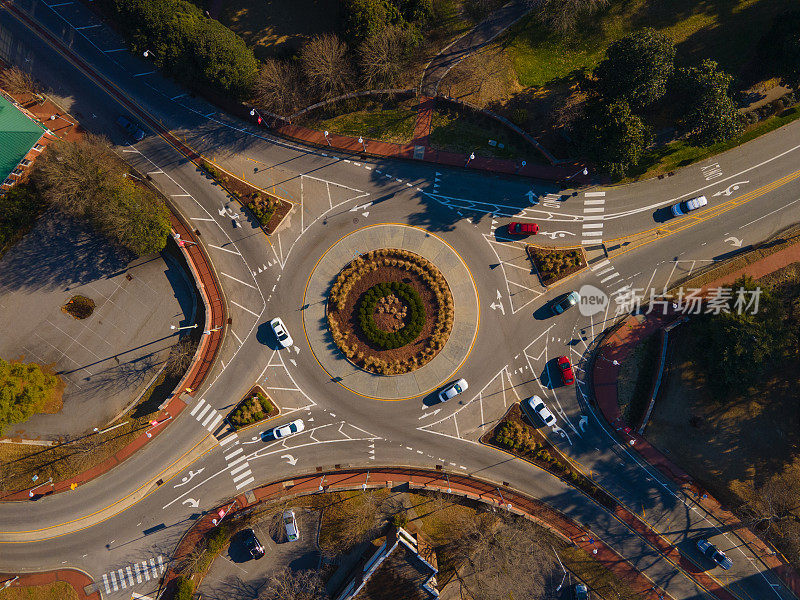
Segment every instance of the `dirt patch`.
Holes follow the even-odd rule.
[[[329,323],[334,341],[351,362],[371,372],[385,375],[405,373],[417,369],[433,359],[444,346],[452,328],[453,314],[453,302],[449,287],[438,269],[425,259],[408,251],[387,249],[367,253],[346,267],[340,274],[332,288],[327,310]],[[379,283],[399,282],[410,286],[419,296],[425,316],[421,331],[413,340],[398,348],[384,350],[372,343],[360,325],[358,314],[359,302],[365,293]],[[394,331],[402,321],[402,311],[380,313],[380,302],[373,317],[379,326],[383,323],[386,331]],[[392,301],[382,306],[394,306]]]
[[[250,425],[269,419],[279,414],[279,409],[260,386],[254,386],[245,396],[241,402],[237,405],[231,413],[228,418],[229,423],[237,430]]]
[[[4,600],[78,600],[78,596],[74,588],[68,582],[55,582],[50,584],[38,586],[29,586],[11,587],[3,591],[0,597]]]
[[[659,334],[655,333],[642,340],[630,355],[622,363],[618,380],[618,403],[625,422],[635,429],[641,421],[647,408],[660,356],[658,352],[660,348],[659,339]]]
[[[81,320],[88,318],[93,312],[96,306],[95,302],[89,298],[81,295],[76,295],[69,300],[62,308],[62,311],[76,319]]]
[[[527,245],[526,250],[536,269],[543,285],[550,285],[586,267],[587,263],[583,249],[579,247],[574,248],[558,249],[547,248],[533,245]]]

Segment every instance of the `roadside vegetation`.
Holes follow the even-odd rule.
[[[331,104],[307,114],[299,122],[308,127],[336,134],[352,136],[363,136],[371,139],[402,144],[409,143],[413,136],[415,120],[417,113],[418,100],[414,97],[410,98],[384,97],[379,99],[366,97]]]
[[[278,413],[277,409],[267,396],[260,388],[256,388],[249,393],[241,403],[236,407],[228,418],[228,420],[235,429],[239,429],[266,419]]]
[[[16,185],[7,191],[0,199],[0,258],[7,250],[27,233],[44,210],[45,205],[30,185],[26,183]]]
[[[60,398],[64,385],[60,377],[54,374],[44,367],[35,363],[10,362],[0,358],[0,434],[9,425],[24,422],[33,415],[44,410],[48,404],[57,404],[60,408]]]
[[[128,167],[113,151],[105,138],[88,134],[74,142],[58,141],[49,146],[36,163],[30,179],[35,194],[52,207],[70,216],[85,220],[114,244],[141,256],[157,253],[164,249],[170,229],[168,209],[159,196],[149,188],[129,177]]]
[[[550,285],[578,271],[587,265],[582,248],[564,249],[552,249],[527,244],[526,250],[536,269],[543,285]]]
[[[37,586],[13,586],[0,592],[0,599],[5,600],[78,600],[78,596],[74,588],[67,582],[60,581],[49,584]]]
[[[797,335],[800,330],[800,263],[794,263],[758,281],[741,279],[729,287],[761,288],[758,313],[738,315],[734,306],[736,292],[729,306],[734,314],[703,315],[676,329],[670,337],[665,385],[646,432],[648,439],[694,477],[697,482],[739,515],[745,523],[769,539],[796,568],[800,568],[800,500],[800,405],[797,401],[797,382],[800,377],[800,358]],[[684,284],[695,288],[698,284],[691,281]]]
[[[618,381],[618,400],[621,413],[626,423],[635,428],[641,421],[647,408],[652,385],[660,360],[660,346],[658,334],[651,334],[638,345],[631,354],[622,364]]]

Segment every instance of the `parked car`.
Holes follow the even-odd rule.
[[[564,385],[570,385],[574,384],[575,378],[573,369],[571,364],[569,360],[566,356],[561,356],[557,358],[557,362],[562,381]]]
[[[555,423],[555,417],[549,410],[542,399],[539,396],[535,395],[524,400],[521,404],[523,411],[528,417],[532,424],[536,425],[537,419],[543,421],[545,425],[549,426]]]
[[[438,397],[441,402],[445,402],[460,394],[468,388],[467,380],[461,378],[451,385],[442,390],[439,394]]]
[[[535,223],[530,223],[510,222],[507,229],[510,235],[530,235],[537,234],[539,230],[539,226]]]
[[[574,596],[575,600],[589,600],[590,597],[588,588],[584,583],[579,583],[575,585],[574,592]]]
[[[565,297],[553,303],[552,310],[554,315],[558,315],[563,313],[570,308],[580,302],[580,296],[577,291],[572,291]]]
[[[294,511],[290,510],[285,510],[283,513],[283,521],[288,541],[295,541],[299,539],[299,531]]]
[[[240,540],[242,544],[247,550],[253,559],[260,559],[265,555],[265,551],[264,547],[258,539],[253,529],[243,529],[240,535]]]
[[[145,136],[145,132],[134,122],[122,115],[117,117],[116,123],[132,137],[137,142],[142,140]]]
[[[267,438],[271,437],[275,439],[284,439],[286,438],[304,431],[305,427],[302,419],[298,419],[282,426],[276,427],[266,432],[265,433]]]
[[[673,216],[680,216],[702,207],[708,204],[707,198],[703,195],[686,201],[679,202],[672,206],[671,208]]]
[[[282,348],[290,347],[293,343],[293,339],[289,334],[283,322],[280,318],[277,317],[268,322],[278,342]]]
[[[730,558],[725,553],[721,551],[714,545],[704,538],[697,541],[697,547],[705,557],[711,560],[721,567],[726,570],[731,568],[732,562]]]

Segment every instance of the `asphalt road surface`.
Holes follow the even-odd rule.
[[[231,320],[218,361],[195,403],[149,445],[113,471],[72,492],[29,503],[5,504],[0,519],[0,571],[31,571],[73,566],[92,574],[104,597],[121,598],[156,592],[155,578],[164,568],[179,537],[197,515],[237,493],[272,480],[335,465],[442,465],[447,470],[505,483],[545,501],[589,528],[676,599],[711,598],[690,576],[577,491],[528,464],[479,444],[478,439],[516,400],[538,393],[558,417],[548,436],[572,461],[670,541],[682,548],[698,537],[711,537],[735,562],[729,572],[710,571],[730,592],[742,599],[794,598],[745,544],[619,441],[589,405],[585,366],[599,334],[614,321],[619,298],[632,289],[658,292],[697,269],[764,238],[799,219],[798,123],[668,177],[617,187],[560,190],[551,184],[415,163],[340,156],[275,139],[266,132],[226,115],[159,76],[146,61],[130,55],[116,36],[80,3],[47,4],[29,0],[14,2],[92,68],[94,81],[4,7],[0,14],[0,55],[11,63],[25,63],[90,130],[107,133],[127,161],[152,179],[199,231],[221,282]],[[465,360],[427,394],[391,403],[350,390],[347,381],[323,370],[305,336],[306,284],[320,257],[347,235],[370,227],[377,237],[387,224],[417,227],[447,243],[468,267],[479,301],[479,328]],[[230,170],[293,201],[294,210],[278,232],[267,239],[230,199],[147,124],[156,122]],[[283,410],[282,420],[304,418],[307,431],[284,441],[263,442],[256,431],[218,441],[196,417],[210,409],[225,414],[255,382],[265,387]],[[592,258],[592,266],[563,285],[547,289],[533,283],[522,245],[501,230],[510,219],[536,221],[542,229],[535,241],[547,244],[583,243]],[[556,296],[591,284],[611,297],[604,310],[586,318],[575,308],[558,317],[544,318],[542,307]],[[710,205],[696,216],[663,220],[665,206],[699,194],[706,194]],[[118,114],[134,114],[149,133],[144,140],[131,146],[112,123]],[[578,384],[566,388],[552,383],[552,358],[567,354],[577,368]],[[458,376],[469,380],[469,392],[443,405],[429,401],[438,388]],[[283,318],[296,344],[278,351],[263,324],[277,314]],[[602,241],[619,249],[608,258],[595,248]]]

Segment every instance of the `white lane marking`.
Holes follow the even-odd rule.
[[[604,235],[602,231],[582,231],[581,235],[586,237],[590,237],[594,236],[595,237]]]
[[[117,583],[115,574],[112,570],[109,574],[111,579],[112,586],[114,591],[118,591],[119,589]]]
[[[200,399],[195,406],[190,412],[191,417],[192,416],[196,415],[195,414],[199,409],[205,403],[203,399]]]
[[[243,481],[237,485],[236,484],[236,489],[238,490],[254,482],[254,477],[251,477],[244,481]]]
[[[106,574],[103,574],[102,578],[106,591],[107,595],[111,593],[111,589],[110,587],[108,578]]]
[[[248,470],[238,475],[233,478],[233,482],[236,483],[248,476],[252,475],[252,471],[248,469]]]
[[[223,275],[237,282],[253,289],[257,289],[256,288],[255,286],[243,281],[224,272],[219,272]]]
[[[600,213],[604,212],[604,208],[584,208],[583,211],[585,213]]]
[[[610,264],[610,260],[609,259],[605,259],[591,266],[590,268],[592,271],[596,271],[598,269],[605,267],[605,266]]]
[[[619,274],[615,272],[611,275],[600,280],[601,283],[605,283],[617,277],[619,277]]]
[[[165,566],[163,563],[163,558],[160,554],[157,559],[161,575],[162,574],[163,574],[165,570]]]
[[[224,417],[220,414],[218,412],[216,418],[214,421],[210,423],[208,427],[207,426],[208,431],[213,432],[217,427],[219,423],[222,419]]]
[[[136,577],[137,583],[141,583],[142,581],[141,575],[139,570],[139,566],[138,563],[134,563],[133,568],[134,566],[134,570]]]
[[[199,422],[211,408],[211,404],[206,404],[202,411],[195,417]]]
[[[124,570],[120,568],[118,571],[119,577],[119,581],[123,589],[127,589],[127,585],[125,579],[125,575],[123,571]]]
[[[231,329],[230,331],[234,336],[238,342],[240,346],[243,344],[243,343],[236,333]]]
[[[750,225],[777,212],[799,201],[799,199],[789,203],[762,216],[752,221],[741,226],[740,229],[741,229]]]
[[[610,272],[614,270],[614,266],[611,266],[597,273],[598,276],[603,275]]]
[[[145,72],[137,74],[134,74],[133,77],[140,77],[150,75],[156,73],[156,71],[148,71],[150,72]]]
[[[227,249],[222,247],[211,244],[208,244],[208,246],[213,248],[227,252],[233,254],[241,256],[240,252],[232,250]]]
[[[249,309],[231,300],[231,304],[232,304],[251,314],[256,317],[260,317],[260,315]]]
[[[233,433],[219,441],[221,447],[222,446],[226,445],[237,438],[237,437],[236,433]]]
[[[90,25],[78,27],[74,28],[77,30],[81,30],[97,28],[101,27],[101,24],[92,24],[94,25]]]
[[[245,463],[235,468],[230,471],[231,476],[235,475],[239,472],[249,467],[249,463],[245,462]]]
[[[606,192],[602,191],[596,191],[592,192],[587,192],[585,193],[585,197],[601,197],[606,195]]]
[[[234,450],[234,451],[227,455],[225,455],[225,460],[228,461],[237,456],[243,452],[243,447],[239,447]]]
[[[601,228],[605,225],[601,222],[602,223],[584,223],[583,225],[583,229],[592,229]]]
[[[158,572],[156,568],[154,559],[152,558],[150,559],[150,563],[152,570],[152,574],[154,579],[158,576]]]
[[[129,584],[132,587],[134,584],[132,571],[130,566],[126,566],[126,573],[128,578]]]
[[[584,222],[585,221],[589,221],[604,220],[605,217],[602,215],[585,215],[582,217]]]
[[[128,49],[126,48],[119,48],[115,49],[105,50],[104,53],[113,53],[118,52],[125,51]],[[55,6],[57,5],[52,5]]]
[[[604,199],[597,199],[593,200],[586,200],[584,201],[584,205],[602,205],[606,202],[605,201]]]
[[[147,561],[143,561],[142,566],[142,571],[146,581],[150,581],[150,577],[149,570],[147,566]]]
[[[208,423],[214,418],[220,415],[219,414],[219,413],[215,410],[211,410],[205,420],[201,423],[204,428],[207,427]]]

